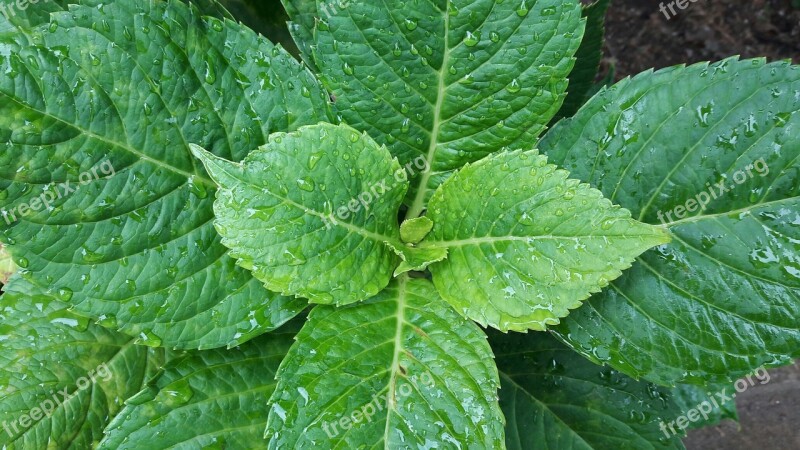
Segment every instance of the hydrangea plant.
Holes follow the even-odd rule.
[[[457,449],[680,448],[683,430],[736,415],[729,398],[706,411],[697,405],[735,379],[800,357],[800,69],[789,62],[731,59],[645,72],[594,92],[607,0],[584,6],[576,0],[284,1],[301,61],[243,25],[216,1],[49,0],[10,7],[0,20],[0,238],[19,269],[0,296],[0,441],[5,449],[326,448]],[[694,407],[702,419],[679,420]]]

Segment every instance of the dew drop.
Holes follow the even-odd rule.
[[[214,63],[211,61],[211,57],[207,56],[205,60],[205,70],[206,68],[205,76],[205,80],[207,84],[212,84],[216,82],[216,72],[214,67]]]
[[[304,177],[296,180],[297,185],[302,191],[310,192],[314,191],[315,187],[315,182],[309,177]]]
[[[526,3],[526,0],[523,0],[516,12],[519,17],[524,17],[528,15],[529,9]],[[543,16],[551,15],[555,13],[555,8],[549,7],[551,8],[545,8],[541,11]],[[551,9],[553,11],[547,11]]]
[[[151,347],[160,347],[162,343],[161,338],[156,335],[151,331],[146,330],[139,333],[138,337],[135,341],[135,344],[148,346]]]
[[[192,389],[187,380],[183,379],[164,387],[155,399],[162,402],[166,405],[172,407],[184,405],[190,401],[194,394]]]
[[[66,287],[62,288],[57,291],[57,295],[58,299],[64,302],[68,302],[72,299],[74,292],[70,289]]]
[[[464,44],[468,47],[473,47],[477,45],[479,41],[479,36],[477,36],[471,32],[467,30],[466,36],[464,40]]]
[[[116,329],[118,326],[117,320],[115,316],[103,314],[103,315],[99,316],[96,324],[106,328],[112,329]]]
[[[314,153],[310,155],[307,164],[307,166],[309,170],[313,170],[321,159],[324,153],[320,152],[318,153]]]

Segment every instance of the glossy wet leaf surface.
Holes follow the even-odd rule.
[[[635,221],[628,211],[612,204],[598,191],[569,177],[569,173],[547,162],[547,158],[532,151],[497,154],[462,169],[440,187],[431,200],[428,216],[434,223],[433,230],[419,248],[446,248],[449,253],[447,259],[429,266],[437,290],[458,311],[481,324],[507,331],[542,330],[557,323],[591,294],[597,292],[622,273],[639,254],[670,239],[665,230]]]
[[[490,332],[490,340],[496,356],[501,379],[500,402],[507,420],[506,441],[508,450],[549,449],[627,449],[631,450],[654,449],[684,449],[679,435],[667,436],[660,429],[661,420],[669,422],[683,412],[670,396],[670,391],[645,382],[634,380],[612,369],[598,366],[586,360],[548,334],[541,333],[503,335],[497,332]]]
[[[540,147],[552,160],[572,171],[572,175],[597,187],[613,201],[631,210],[636,218],[652,224],[667,223],[674,238],[672,244],[644,254],[629,272],[562,323],[556,330],[576,350],[631,375],[669,384],[677,382],[727,382],[766,364],[779,364],[800,355],[800,185],[797,181],[800,173],[800,68],[784,63],[765,64],[764,60],[730,61],[673,68],[626,79],[592,99],[575,118],[561,122],[545,138]]]
[[[429,281],[401,276],[379,295],[363,303],[339,308],[320,306],[314,309],[279,371],[279,383],[273,398],[267,433],[270,449],[301,448],[370,448],[414,449],[435,446],[469,449],[502,448],[504,420],[497,404],[497,373],[486,337],[475,324],[460,317],[442,301]]]
[[[166,366],[161,374],[139,393],[127,401],[127,405],[108,426],[104,440],[97,448],[101,450],[164,449],[243,449],[264,448],[263,434],[268,412],[267,400],[276,387],[275,373],[293,341],[295,326],[288,325],[280,330],[259,337],[237,348],[212,350],[178,355]]]
[[[203,162],[220,189],[215,206],[217,229],[239,265],[248,269],[271,290],[307,298],[313,303],[330,304],[346,304],[367,299],[386,287],[399,259],[386,240],[400,245],[399,227],[395,219],[408,185],[397,181],[395,174],[403,170],[384,148],[379,147],[371,138],[345,125],[321,124],[302,128],[295,133],[271,135],[266,145],[250,153],[241,165],[214,156],[196,146],[193,151]]]
[[[346,122],[368,133],[392,152],[404,164],[423,157],[431,169],[415,177],[406,203],[410,205],[409,218],[418,216],[435,188],[457,168],[502,149],[529,149],[559,108],[565,94],[568,76],[583,33],[580,3],[556,0],[524,1],[465,0],[443,1],[424,0],[412,2],[398,1],[378,2],[363,0],[348,1],[345,5],[324,1],[284,0],[290,15],[297,26],[295,37],[307,40],[313,36],[314,47],[305,47],[306,54],[310,51],[326,85],[335,95],[337,108]]]
[[[212,225],[214,186],[188,149],[195,142],[228,159],[239,160],[265,141],[269,134],[328,119],[327,98],[310,75],[286,53],[237,23],[202,16],[180,2],[145,2],[119,1],[99,7],[72,7],[71,11],[53,13],[50,24],[0,37],[0,188],[4,192],[0,207],[17,218],[0,221],[3,239],[26,274],[24,279],[73,304],[77,311],[136,336],[147,335],[147,344],[195,348],[217,347],[242,342],[281,324],[301,310],[305,304],[267,292],[246,270],[236,267]],[[18,208],[31,204],[48,191],[56,198],[23,217]]]
[[[164,350],[134,345],[134,338],[99,326],[67,310],[68,305],[40,292],[28,290],[24,285],[17,289],[13,280],[0,299],[0,420],[5,426],[0,432],[0,447],[10,450],[23,450],[44,448],[77,450],[89,448],[101,439],[105,425],[124,407],[123,402],[142,388],[164,362]]]

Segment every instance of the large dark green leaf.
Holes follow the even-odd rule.
[[[299,54],[287,25],[288,16],[283,7],[280,0],[218,0],[230,14],[245,25],[268,38],[274,43],[282,46],[295,56]]]
[[[276,385],[275,373],[293,341],[294,332],[284,329],[257,338],[237,348],[190,352],[169,362],[161,374],[136,396],[127,401],[127,405],[109,425],[105,432],[106,436],[99,446],[99,450],[210,449],[250,449],[263,448],[266,443],[263,435],[269,409],[267,402]],[[294,329],[294,322],[286,327]]]
[[[339,308],[320,306],[314,309],[279,371],[279,383],[272,400],[267,433],[270,449],[331,448],[351,449],[366,448],[417,449],[422,448],[503,449],[503,420],[497,402],[497,373],[486,337],[475,324],[462,318],[439,297],[429,281],[422,279],[409,279],[404,274],[379,295],[365,302]]]
[[[0,33],[25,33],[27,29],[49,22],[50,14],[59,11],[67,11],[70,5],[97,6],[107,2],[100,0],[39,0],[20,2],[15,1],[7,1],[3,10],[5,13],[0,12]],[[186,2],[195,5],[202,15],[209,15],[220,19],[233,18],[217,0],[187,0]]]
[[[189,143],[198,143],[218,155],[236,161],[263,143],[271,132],[287,131],[328,118],[327,97],[310,74],[288,55],[251,31],[230,21],[201,17],[197,10],[177,1],[143,1],[123,0],[96,7],[71,6],[70,12],[54,12],[50,24],[0,38],[0,208],[8,212],[0,222],[1,237],[26,273],[26,279],[74,304],[76,310],[136,336],[148,336],[147,344],[194,348],[208,348],[239,343],[282,324],[303,308],[304,303],[269,293],[246,270],[236,267],[212,225],[214,185],[189,151]],[[18,208],[38,205],[24,217]]]
[[[318,0],[312,4],[305,0],[286,0],[288,12],[298,27],[294,35],[302,39],[314,38],[314,45],[309,47],[326,85],[335,95],[338,109],[347,123],[367,132],[381,144],[385,144],[403,165],[418,159],[424,160],[430,168],[416,174],[408,200],[410,217],[417,217],[435,188],[454,171],[466,163],[478,160],[501,149],[530,149],[562,103],[567,85],[567,78],[583,34],[580,3],[557,0],[521,1],[469,0],[372,1],[354,0],[343,3]]]
[[[605,32],[605,16],[611,0],[597,0],[592,3],[583,7],[583,15],[587,20],[585,33],[580,46],[575,55],[576,59],[575,65],[569,75],[568,93],[560,110],[554,120],[574,115],[589,97],[594,83],[603,54],[603,48]]]
[[[717,63],[671,68],[625,80],[594,97],[574,118],[563,121],[548,133],[540,148],[576,177],[597,187],[611,200],[631,210],[640,220],[669,228],[674,237],[672,244],[644,254],[631,270],[557,327],[559,335],[577,350],[596,361],[606,363],[630,375],[668,384],[679,382],[728,382],[764,364],[779,364],[800,355],[800,95],[800,68],[786,63],[765,64],[763,60],[740,61],[731,59]]]
[[[109,420],[123,408],[125,399],[138,392],[164,361],[164,350],[134,345],[134,338],[94,325],[87,319],[67,311],[68,305],[41,293],[25,290],[26,284],[13,280],[0,300],[0,421],[4,425],[0,432],[0,447],[9,450],[50,449],[88,449],[101,440],[103,431]]]
[[[311,47],[314,43],[313,32],[315,25],[317,6],[316,7],[317,0],[280,0],[292,21],[288,23],[290,33],[304,61],[316,72],[319,72],[314,62]],[[328,9],[328,16],[331,7],[337,8],[340,3],[336,2],[331,2],[325,5]]]
[[[704,415],[696,416],[698,421],[688,421],[688,429],[696,429],[719,424],[722,420],[727,419],[738,421],[738,414],[735,401],[729,394],[735,394],[734,389],[731,385],[707,386],[701,386],[685,384],[678,384],[671,392],[673,399],[678,406],[683,415],[694,409],[699,412],[703,411]]]
[[[679,436],[661,431],[661,423],[676,418],[682,412],[670,397],[669,391],[649,383],[636,381],[612,369],[598,366],[586,360],[547,334],[537,333],[526,335],[513,333],[507,335],[492,331],[490,339],[496,357],[501,380],[500,403],[507,420],[506,438],[507,448],[511,450],[560,450],[564,449],[607,450],[683,449]]]

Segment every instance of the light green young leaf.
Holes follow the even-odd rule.
[[[402,223],[400,229],[401,240],[406,244],[394,250],[404,259],[395,271],[395,276],[412,271],[421,271],[428,267],[431,263],[440,261],[447,257],[447,249],[437,248],[420,248],[415,246],[420,242],[429,234],[433,226],[433,222],[427,217],[424,216],[407,220]]]
[[[164,362],[164,350],[134,345],[134,338],[94,325],[87,319],[67,311],[68,305],[41,293],[27,290],[31,286],[14,277],[0,300],[0,424],[0,447],[9,450],[48,449],[88,449],[101,439],[104,427],[123,407],[123,401],[140,390]]]
[[[177,1],[146,1],[120,0],[99,7],[71,6],[69,12],[54,12],[50,24],[0,37],[0,191],[4,192],[0,205],[0,236],[34,284],[52,291],[84,313],[133,335],[151,335],[150,344],[187,348],[209,348],[239,343],[280,325],[303,309],[305,303],[269,293],[247,271],[236,267],[212,226],[213,184],[189,151],[188,142],[196,142],[229,159],[238,160],[266,141],[267,135],[328,119],[327,96],[308,72],[288,54],[236,23],[201,17],[197,10]]]
[[[380,448],[403,449],[431,448],[504,449],[503,418],[497,402],[497,373],[486,337],[475,324],[459,316],[442,301],[429,281],[402,276],[376,297],[360,304],[339,308],[321,306],[314,309],[279,371],[279,382],[273,397],[267,431],[270,449],[311,448]]]
[[[11,276],[18,270],[18,268],[7,251],[2,243],[0,243],[0,285],[6,284]]]
[[[435,226],[420,248],[447,248],[449,257],[430,266],[434,282],[441,295],[458,311],[481,324],[507,331],[544,330],[547,326],[556,324],[587,298],[621,275],[637,256],[651,247],[669,242],[669,235],[662,229],[632,220],[629,211],[613,205],[598,191],[569,178],[569,173],[547,164],[547,158],[533,151],[500,153],[463,168],[441,186],[431,199],[428,215]]]
[[[404,246],[394,249],[399,254],[403,260],[395,270],[394,275],[395,276],[412,271],[423,271],[431,264],[442,260],[447,257],[447,249],[443,248],[423,248]]]
[[[700,383],[724,383],[744,375],[764,364],[774,365],[800,355],[800,155],[800,67],[784,63],[765,64],[763,60],[740,61],[731,59],[717,63],[671,68],[625,80],[593,98],[573,119],[564,121],[548,134],[540,146],[552,161],[567,168],[577,178],[590,183],[645,222],[660,225],[662,217],[674,237],[672,244],[645,254],[629,272],[565,321],[556,331],[575,349],[630,375],[669,385],[679,382]]]
[[[433,222],[427,217],[424,216],[404,221],[401,225],[400,232],[403,243],[416,244],[423,240],[433,228]]]
[[[281,361],[288,351],[295,333],[288,332],[284,326],[280,331],[261,336],[237,348],[227,350],[221,349],[189,353],[170,362],[156,380],[131,399],[105,430],[106,438],[98,445],[98,450],[209,449],[254,449],[266,446],[263,435],[269,409],[267,402],[276,385],[275,374]]]
[[[490,332],[490,341],[496,355],[501,382],[500,403],[508,422],[506,429],[506,442],[509,450],[616,449],[684,449],[678,434],[662,431],[661,423],[673,420],[683,412],[672,399],[669,389],[660,388],[650,383],[639,382],[611,369],[595,365],[560,343],[548,334],[540,333],[527,334]]]
[[[584,26],[579,1],[543,0],[535,1],[455,0],[387,1],[351,0],[344,4],[322,0],[284,0],[291,17],[300,28],[294,34],[301,39],[313,36],[313,58],[321,72],[323,81],[336,97],[337,108],[346,122],[370,134],[404,164],[423,157],[430,169],[415,177],[407,202],[410,206],[408,217],[418,217],[433,190],[457,168],[503,149],[529,149],[561,106]]]
[[[192,150],[204,163],[208,172],[220,187],[215,205],[217,229],[239,265],[249,270],[271,290],[289,295],[302,296],[314,303],[340,305],[364,300],[380,292],[388,283],[398,259],[388,242],[401,246],[396,217],[408,186],[403,177],[399,182],[396,174],[404,171],[385,148],[379,146],[368,136],[345,125],[318,124],[289,134],[279,133],[272,135],[266,145],[250,153],[240,165],[215,156],[196,146]]]

